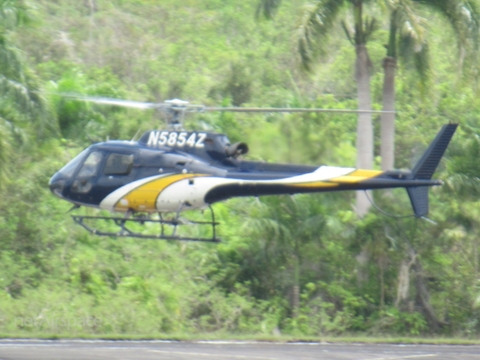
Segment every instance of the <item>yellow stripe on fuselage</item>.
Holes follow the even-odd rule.
[[[176,175],[166,176],[149,182],[133,190],[121,199],[115,204],[115,211],[126,211],[130,209],[138,211],[156,211],[156,201],[159,195],[165,188],[178,181],[199,176],[198,174],[174,174]]]
[[[290,184],[295,187],[308,188],[323,188],[336,187],[342,184],[351,184],[360,182],[380,175],[383,171],[371,170],[353,170],[350,174],[342,176],[335,177],[328,180],[303,183]]]
[[[374,170],[366,170],[358,169],[347,175],[334,178],[333,178],[329,180],[336,183],[343,184],[347,183],[349,184],[353,183],[357,183],[377,176],[383,173],[382,171]]]

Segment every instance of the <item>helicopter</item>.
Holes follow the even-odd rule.
[[[249,152],[248,144],[241,142],[231,144],[227,135],[208,131],[185,131],[181,124],[186,112],[224,111],[247,112],[315,112],[332,111],[326,109],[280,108],[207,107],[202,105],[192,105],[185,101],[176,99],[158,103],[152,103],[87,96],[65,95],[75,100],[84,100],[104,104],[146,109],[152,108],[162,111],[168,115],[167,127],[163,130],[147,130],[137,141],[111,140],[90,145],[50,178],[49,186],[53,194],[73,204],[72,210],[82,206],[105,210],[124,215],[100,216],[72,215],[73,220],[91,233],[102,236],[218,242],[215,217],[212,204],[236,197],[341,191],[406,188],[415,217],[422,218],[429,212],[428,188],[443,184],[432,177],[458,125],[453,123],[444,125],[412,170],[396,170],[386,171],[322,165],[318,166],[294,164],[283,164],[243,160],[241,156]],[[212,237],[181,236],[177,234],[177,228],[185,224],[210,227]],[[187,210],[203,210],[208,208],[211,213],[211,221],[195,221],[182,219],[179,214]],[[133,224],[156,223],[160,225],[160,232],[153,234],[131,229]],[[89,223],[99,221],[112,221],[118,231],[97,229]],[[174,214],[173,220],[164,218],[164,214]],[[337,110],[341,112],[360,112],[363,110]]]

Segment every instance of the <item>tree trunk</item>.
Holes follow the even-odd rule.
[[[364,169],[372,169],[373,165],[373,130],[371,113],[359,113],[358,117],[357,132],[357,168]],[[357,84],[358,110],[371,110],[370,80],[370,76],[369,72],[371,65],[367,49],[365,44],[356,45],[356,78]],[[364,192],[357,191],[356,198],[356,212],[359,217],[363,217],[369,210],[371,204]]]
[[[379,273],[380,279],[380,309],[382,310],[384,309],[385,301],[385,278],[384,280],[385,274],[385,269],[387,268],[388,260],[388,259],[384,252],[383,254],[381,254],[378,260],[378,264],[380,271],[380,275]]]
[[[415,251],[411,245],[409,245],[408,254],[411,260],[403,260],[400,267],[399,277],[399,281],[395,306],[401,310],[410,312],[414,311],[409,302],[409,289],[410,285],[409,278],[410,268],[413,268],[415,272],[415,287],[416,291],[415,304],[416,309],[424,315],[426,319],[430,329],[434,332],[438,331],[441,326],[446,324],[444,322],[440,321],[435,314],[434,310],[430,303],[430,298],[422,265]]]
[[[380,305],[380,309],[382,310],[384,309],[385,295],[384,273],[384,269],[383,266],[380,266]]]
[[[420,308],[421,311],[424,315],[430,328],[433,332],[437,332],[441,326],[446,325],[446,323],[438,319],[435,313],[433,308],[430,303],[430,298],[425,279],[423,268],[418,258],[416,258],[414,266],[416,274],[415,281],[417,295],[416,298],[416,306]]]
[[[408,262],[406,259],[402,260],[398,276],[397,297],[395,302],[395,306],[400,309],[405,308],[405,303],[406,304],[409,297],[410,279],[410,270],[416,259],[416,254],[410,254],[411,258]]]
[[[383,95],[383,111],[388,111],[392,113],[382,113],[381,118],[381,146],[380,150],[381,158],[381,168],[385,171],[394,169],[395,148],[394,144],[395,124],[395,115],[393,112],[395,109],[395,79],[396,59],[392,57],[387,56],[383,61],[384,74]]]
[[[474,278],[477,279],[478,273],[478,241],[476,236],[473,241],[473,248],[474,266]]]
[[[293,300],[292,308],[292,316],[293,318],[297,318],[299,316],[300,300],[300,290],[299,285],[294,285],[293,288],[293,292],[292,296]]]
[[[299,257],[300,256],[296,255],[294,257],[295,261],[294,268],[294,281],[292,298],[293,318],[297,318],[299,314],[300,302],[300,268],[299,270],[300,264]]]
[[[84,0],[84,6],[88,8],[89,14],[92,15],[97,11],[96,0]]]
[[[370,254],[368,250],[368,247],[364,245],[362,248],[361,252],[355,257],[358,266],[356,271],[357,273],[357,287],[360,288],[368,281],[368,268],[367,266],[370,259]]]

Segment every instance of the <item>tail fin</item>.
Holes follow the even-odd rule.
[[[422,217],[427,214],[429,210],[428,187],[410,187],[406,189],[409,196],[414,213],[416,217]]]
[[[447,147],[457,128],[458,124],[445,124],[442,128],[411,172],[410,179],[427,180],[431,179]],[[428,187],[424,186],[422,187],[410,187],[406,188],[408,194],[416,217],[420,217],[425,216],[428,212],[429,205],[428,198]]]

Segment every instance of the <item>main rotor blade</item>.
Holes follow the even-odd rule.
[[[141,109],[158,109],[166,111],[182,112],[180,111],[191,112],[243,112],[290,113],[312,112],[315,113],[368,113],[374,114],[387,113],[397,113],[394,111],[373,110],[365,109],[337,109],[315,108],[284,108],[262,107],[209,107],[202,105],[193,105],[185,101],[177,99],[167,100],[162,103],[156,103],[117,99],[113,98],[93,96],[87,96],[64,93],[53,93],[53,94],[76,100],[82,100],[101,104],[118,106]]]
[[[372,110],[350,109],[335,109],[313,108],[266,108],[250,107],[252,108],[244,107],[246,108],[238,107],[205,107],[203,111],[218,111],[241,112],[298,112],[326,112],[349,113],[395,113],[395,111]]]
[[[162,104],[143,102],[127,100],[116,99],[112,98],[91,96],[83,96],[68,94],[57,94],[67,98],[71,98],[77,100],[82,100],[100,104],[120,106],[125,107],[141,109],[146,109],[157,108],[162,106]]]

